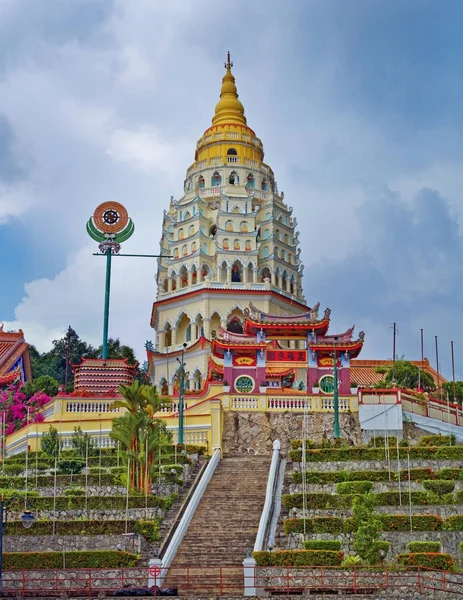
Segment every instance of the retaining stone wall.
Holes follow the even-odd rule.
[[[59,510],[55,511],[51,510],[34,511],[34,515],[36,519],[45,518],[49,520],[77,520],[81,519],[90,520],[125,520],[127,516],[127,520],[152,520],[157,517],[164,519],[166,511],[159,507],[152,507],[150,508],[131,508],[127,511],[120,509],[103,509],[81,510]],[[8,516],[10,520],[20,520],[23,511],[8,511]]]
[[[5,536],[3,542],[4,552],[25,552],[33,550],[37,552],[52,551],[62,551],[64,552],[86,550],[115,550],[119,544],[124,551],[139,554],[149,547],[144,537],[137,534],[130,536],[118,535],[69,535],[65,536],[61,535],[23,536]]]
[[[457,558],[461,556],[458,545],[463,539],[463,532],[442,531],[428,532],[413,532],[383,532],[381,538],[392,543],[387,558],[388,562],[395,558],[397,554],[409,551],[407,546],[408,542],[417,541],[440,541],[442,546],[441,551],[449,553]],[[356,554],[353,548],[354,538],[353,534],[341,534],[337,535],[329,534],[310,534],[305,535],[307,540],[339,540],[343,551],[352,555]],[[291,549],[303,548],[303,534],[292,534],[291,539]],[[278,539],[278,547],[281,549],[289,549],[289,537],[283,533]]]
[[[336,484],[328,484],[322,485],[309,483],[306,487],[306,491],[309,493],[336,493]],[[373,482],[373,491],[374,493],[378,492],[399,491],[399,483],[395,481],[391,482]],[[414,481],[410,483],[410,491],[426,491],[422,484]],[[302,484],[290,484],[289,493],[303,493]],[[402,481],[400,485],[400,492],[407,495],[409,490],[409,485],[408,481]],[[455,485],[455,492],[459,491],[463,489],[463,481],[457,481]]]
[[[250,454],[271,455],[274,440],[280,440],[282,454],[286,455],[290,448],[291,440],[300,439],[302,435],[303,413],[287,412],[257,412],[225,411],[224,416],[224,426],[222,440],[224,456],[229,456]],[[329,413],[310,413],[308,437],[317,442],[333,437],[333,415]],[[355,445],[361,445],[361,432],[357,413],[340,413],[340,424],[343,435]]]
[[[461,505],[428,505],[424,506],[411,506],[412,515],[420,515],[429,514],[438,515],[445,518],[449,516],[461,514]],[[324,516],[322,517],[335,516],[344,518],[352,516],[352,510],[348,508],[309,509],[305,512],[307,517]],[[410,509],[407,503],[407,495],[404,493],[403,506],[380,506],[376,507],[376,512],[386,514],[409,514]],[[295,515],[296,518],[302,518],[302,509],[299,509]],[[283,509],[283,517],[287,519],[288,511]]]
[[[88,497],[93,496],[105,497],[120,496],[124,496],[127,491],[125,486],[88,486]],[[173,493],[178,493],[180,486],[177,484],[153,484],[152,489],[152,495],[163,496],[167,496]],[[39,495],[46,497],[54,497],[54,487],[45,487],[43,488],[39,488]],[[56,496],[65,495],[64,491],[69,489],[72,486],[56,487]],[[32,478],[28,484],[33,487],[35,482]],[[84,488],[84,485],[77,485],[78,488]]]
[[[338,461],[310,462],[306,462],[306,471],[327,471],[331,472],[340,471],[388,470],[388,464],[386,460],[383,461],[362,460],[358,461]],[[410,468],[430,468],[435,471],[446,468],[461,468],[462,464],[462,460],[442,460],[420,459],[410,460]],[[407,460],[400,459],[400,470],[403,471],[407,470]],[[391,471],[398,472],[398,467],[397,460],[391,460]],[[293,471],[301,471],[301,462],[292,462]]]

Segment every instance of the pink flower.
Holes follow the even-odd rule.
[[[44,415],[41,413],[36,413],[34,417],[34,423],[40,423],[44,421],[45,419]]]
[[[12,434],[15,430],[15,424],[13,423],[9,423],[6,429],[6,434],[8,435]]]

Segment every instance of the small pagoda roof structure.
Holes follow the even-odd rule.
[[[334,352],[334,347],[336,343],[336,351],[338,354],[342,352],[348,352],[351,357],[357,357],[363,346],[365,335],[363,331],[359,333],[358,339],[353,340],[354,326],[339,335],[327,335],[317,339],[315,342],[309,342],[309,349],[312,350],[317,351],[319,355],[330,354],[331,356]]]
[[[241,354],[251,353],[255,353],[256,350],[265,350],[267,347],[267,342],[263,341],[257,341],[256,335],[250,335],[246,333],[242,334],[231,332],[221,327],[218,329],[218,336],[213,340],[212,347],[212,351],[214,356],[222,358],[227,351],[233,349],[239,349]]]
[[[20,329],[17,331],[5,331],[3,323],[0,327],[0,387],[4,387],[13,383],[20,382],[24,383],[32,378],[31,365],[29,349],[29,345],[25,340],[23,331]]]
[[[325,335],[329,327],[331,310],[327,308],[324,313],[324,315],[320,320],[318,315],[320,305],[319,303],[306,311],[299,314],[289,315],[277,315],[261,311],[251,303],[244,311],[246,316],[245,331],[248,334],[255,334],[259,331],[265,331],[267,335],[271,336],[273,335],[280,336],[285,333],[289,335],[293,335],[302,334],[308,331],[313,331],[320,335]]]
[[[111,392],[115,392],[120,385],[131,385],[134,379],[135,373],[138,365],[127,365],[127,359],[107,359],[83,358],[79,365],[72,365],[74,376],[74,394],[80,391],[101,394]]]

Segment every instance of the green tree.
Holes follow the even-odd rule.
[[[446,400],[448,395],[449,402],[453,402],[454,393],[453,388],[453,382],[446,382],[442,384],[443,392],[443,399]],[[463,406],[463,381],[455,381],[455,394],[456,402]]]
[[[113,420],[113,425],[110,436],[121,445],[121,456],[126,465],[130,459],[130,469],[128,486],[140,492],[149,493],[153,477],[157,468],[156,462],[171,443],[171,437],[167,430],[165,422],[153,416],[165,405],[165,401],[158,396],[155,389],[150,385],[141,384],[136,379],[131,386],[120,386],[118,390],[124,399],[115,401],[111,406],[125,408],[127,412]]]
[[[50,425],[49,432],[42,435],[41,442],[41,448],[43,452],[50,456],[54,458],[58,456],[59,452],[59,434],[57,429]]]
[[[385,375],[384,380],[388,388],[394,381],[400,387],[413,389],[421,386],[424,390],[429,391],[434,390],[436,386],[432,377],[429,373],[423,370],[420,371],[417,366],[408,361],[398,359]]]
[[[80,456],[82,459],[86,459],[87,451],[89,452],[93,449],[94,445],[90,435],[83,432],[80,426],[74,428],[74,432],[71,438],[71,444],[72,446]]]
[[[127,362],[130,365],[135,365],[137,362],[135,356],[134,350],[130,347],[126,345],[122,345],[119,339],[108,338],[108,358],[115,359],[128,359]],[[96,357],[101,358],[103,350],[103,346],[101,344],[96,350],[92,351],[92,357]]]
[[[27,382],[22,386],[21,391],[29,398],[33,396],[37,391],[41,391],[51,397],[55,397],[58,391],[59,385],[58,381],[52,377],[48,375],[43,375],[34,380],[31,380]]]
[[[354,550],[364,562],[370,565],[378,564],[380,560],[379,549],[382,526],[381,520],[376,512],[375,497],[371,494],[363,494],[355,497],[352,504],[353,512],[353,516],[357,525],[357,529],[354,533]]]

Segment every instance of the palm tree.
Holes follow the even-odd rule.
[[[130,458],[130,464],[134,466],[129,471],[129,477],[127,484],[131,488],[148,494],[150,489],[155,468],[155,460],[171,442],[164,422],[154,416],[166,404],[165,400],[159,397],[155,389],[151,386],[134,381],[130,386],[120,386],[118,390],[124,399],[117,400],[112,404],[113,408],[120,407],[126,409],[126,413],[113,419],[113,427],[110,434],[111,438],[118,441],[125,450],[122,454],[123,461],[127,464]]]

